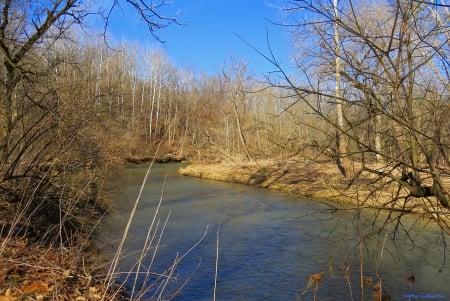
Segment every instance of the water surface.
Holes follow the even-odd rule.
[[[362,271],[364,278],[370,278],[375,282],[380,279],[393,300],[450,300],[450,270],[444,261],[444,250],[440,233],[437,229],[415,219],[404,219],[402,223],[394,226],[409,228],[410,238],[400,230],[394,238],[382,230],[378,235],[378,224],[385,218],[379,215],[377,222],[373,223],[375,211],[365,210],[358,219],[355,211],[332,210],[329,206],[316,201],[284,195],[274,191],[237,184],[226,183],[179,176],[176,172],[180,165],[154,165],[144,190],[122,255],[129,255],[119,261],[118,272],[137,271],[136,261],[144,244],[149,226],[152,222],[160,198],[162,202],[155,224],[159,220],[158,230],[151,234],[155,246],[166,218],[170,215],[156,253],[151,247],[141,266],[151,266],[151,275],[147,279],[144,272],[136,279],[136,286],[144,283],[146,299],[161,294],[167,298],[183,287],[173,300],[213,300],[216,259],[218,263],[216,300],[312,300],[316,292],[318,300],[361,300],[360,276]],[[119,170],[107,185],[118,212],[107,217],[99,229],[98,236],[106,253],[114,253],[138,193],[147,168],[134,166]],[[177,257],[182,256],[203,237],[202,241],[179,262],[167,284],[155,274],[164,274]],[[323,280],[315,291],[313,287],[306,291],[309,275],[324,272]],[[370,286],[365,289],[364,295],[366,300],[370,300],[374,289]],[[135,280],[132,276],[125,282],[130,292]],[[374,230],[377,234],[369,240],[361,240]],[[415,283],[408,283],[406,279],[411,275],[415,275]],[[126,278],[123,273],[118,279],[122,281]],[[219,257],[215,256],[219,243]],[[140,272],[146,271],[141,267]]]

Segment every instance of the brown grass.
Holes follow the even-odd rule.
[[[182,175],[214,180],[251,185],[272,189],[280,190],[284,192],[310,198],[325,200],[336,200],[336,198],[342,200],[342,190],[347,189],[348,181],[340,173],[336,165],[329,163],[301,162],[293,162],[279,163],[271,161],[266,161],[255,163],[228,163],[210,164],[206,165],[200,164],[190,165],[179,170]]]
[[[383,208],[389,207],[398,210],[411,210],[417,212],[423,212],[425,204],[429,204],[429,200],[426,202],[420,199],[410,200],[400,199],[392,203],[393,196],[398,190],[397,186],[375,178],[375,176],[366,172],[359,173],[360,166],[353,164],[349,172],[350,176],[344,177],[333,162],[321,163],[305,160],[283,162],[265,161],[254,163],[228,163],[206,164],[194,164],[180,169],[178,173],[187,176],[251,185],[272,189],[299,196],[336,203],[366,207]],[[407,196],[407,191],[400,190],[400,196]]]

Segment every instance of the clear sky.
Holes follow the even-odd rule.
[[[158,45],[163,48],[177,66],[183,68],[191,68],[198,71],[214,74],[221,72],[226,62],[230,63],[232,57],[235,61],[244,60],[248,65],[248,70],[258,75],[275,69],[236,35],[237,34],[263,53],[268,53],[267,38],[275,55],[284,65],[288,63],[291,49],[289,37],[285,29],[272,24],[266,20],[279,21],[281,13],[276,7],[280,1],[274,0],[172,0],[170,9],[164,14],[169,15],[179,11],[178,21],[187,25],[178,25],[174,24],[157,32],[157,36],[166,43],[161,44],[153,38],[139,16],[123,0],[122,9],[116,8],[108,30],[114,41],[126,40],[144,45]]]

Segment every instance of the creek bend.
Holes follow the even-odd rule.
[[[363,275],[375,282],[381,277],[384,289],[392,296],[392,300],[450,300],[450,270],[448,264],[444,264],[444,248],[441,235],[436,227],[413,218],[402,219],[401,227],[408,228],[413,245],[403,231],[398,231],[395,239],[383,232],[360,245],[357,238],[358,229],[365,235],[379,228],[373,222],[375,211],[364,210],[358,220],[354,211],[334,211],[328,206],[319,202],[281,194],[275,191],[249,186],[184,177],[177,174],[178,164],[158,164],[153,166],[129,232],[117,271],[124,272],[117,281],[125,280],[126,272],[136,268],[136,262],[143,247],[165,183],[161,206],[158,211],[159,229],[163,228],[164,219],[170,214],[154,259],[152,253],[142,261],[147,267],[152,260],[151,271],[154,279],[172,265],[177,255],[181,256],[206,234],[200,243],[178,263],[172,279],[168,282],[163,295],[168,296],[186,283],[174,300],[213,300],[213,295],[216,260],[217,230],[219,249],[216,300],[313,300],[314,292],[313,287],[302,296],[311,274],[324,272],[324,277],[317,290],[317,300],[361,300],[360,275],[360,254],[363,255]],[[97,232],[97,239],[105,255],[112,257],[118,245],[147,169],[142,166],[131,166],[120,169],[108,180],[107,191],[117,212],[106,216]],[[364,300],[371,300],[374,289],[370,286],[364,290]],[[155,294],[156,287],[149,287],[144,297],[149,299]],[[135,279],[132,275],[125,284],[130,292]],[[145,272],[136,281],[138,285],[145,280]],[[407,278],[412,274],[416,281],[408,283]]]

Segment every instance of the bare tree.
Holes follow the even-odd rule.
[[[254,161],[252,154],[250,152],[249,148],[244,132],[239,112],[242,112],[242,108],[237,107],[244,102],[246,97],[244,84],[248,78],[246,78],[246,65],[242,62],[240,62],[231,67],[230,75],[224,72],[225,79],[230,87],[231,99],[234,114],[239,137],[241,143],[243,148],[246,159],[251,162]]]
[[[17,1],[7,0],[0,3],[0,53],[1,63],[0,72],[3,79],[0,85],[0,200],[24,205],[15,207],[33,214],[49,214],[46,209],[38,209],[44,205],[56,205],[53,209],[58,210],[57,202],[59,198],[63,198],[62,191],[66,192],[71,189],[64,189],[62,173],[73,177],[77,170],[84,169],[95,170],[98,148],[93,138],[82,135],[86,127],[86,119],[80,114],[75,118],[76,104],[75,91],[68,92],[62,83],[71,84],[60,76],[67,72],[69,64],[76,62],[75,55],[71,57],[67,56],[68,51],[61,47],[67,41],[71,43],[75,37],[71,32],[75,27],[82,26],[87,16],[93,12],[88,10],[83,1],[75,0],[31,1]],[[163,17],[156,12],[166,3],[160,0],[157,6],[150,6],[144,1],[126,1],[127,5],[132,5],[149,25],[150,32],[154,34],[155,30],[166,26],[176,20]],[[94,89],[94,104],[97,117],[107,106],[101,100],[105,88],[111,88],[110,78],[103,77],[103,72],[108,72],[109,64],[102,61],[95,72],[97,78],[91,85]],[[102,60],[106,60],[107,53],[100,47]],[[92,172],[86,172],[86,182],[92,181],[88,175]],[[118,1],[113,1],[112,6],[118,5]],[[81,74],[84,78],[90,74]],[[84,147],[84,156],[80,155]]]
[[[358,174],[368,172],[384,181],[398,185],[398,191],[387,205],[403,199],[406,203],[411,199],[424,198],[428,212],[440,212],[441,208],[449,208],[450,195],[448,182],[450,161],[449,156],[450,142],[448,138],[449,125],[448,86],[450,65],[448,60],[449,46],[449,16],[446,7],[420,1],[404,0],[377,2],[376,6],[363,1],[340,1],[338,7],[329,1],[298,1],[288,1],[289,12],[297,14],[299,22],[291,25],[296,31],[307,34],[314,44],[310,49],[304,39],[299,44],[298,67],[302,72],[303,83],[298,83],[279,66],[275,59],[269,58],[278,68],[279,73],[286,83],[285,88],[291,91],[293,97],[309,106],[315,113],[349,140],[348,153],[352,160],[363,165]],[[331,106],[336,98],[343,103],[344,125],[317,105],[317,98],[328,101]],[[341,77],[343,89],[341,95],[333,93],[332,78],[337,58],[341,61],[337,76]],[[337,45],[336,32],[339,32],[339,48]],[[375,160],[384,164],[374,164]]]
[[[334,34],[335,50],[336,54],[335,59],[335,82],[336,114],[337,118],[336,121],[338,128],[336,132],[336,161],[337,165],[344,176],[346,176],[346,166],[344,166],[348,164],[343,164],[343,161],[347,161],[346,157],[347,147],[345,137],[342,133],[344,130],[344,122],[343,103],[341,89],[341,65],[340,50],[341,44],[339,30],[339,26],[338,22],[334,22]],[[338,0],[333,0],[334,16],[336,20],[339,18],[339,4]]]
[[[153,37],[160,41],[157,31],[166,27],[172,24],[180,24],[177,18],[178,17],[178,13],[173,16],[167,16],[162,14],[161,12],[165,7],[170,6],[166,0],[147,1],[137,0],[113,0],[111,5],[105,14],[103,13],[105,21],[105,33],[106,33],[111,17],[112,12],[117,9],[124,3],[133,7],[142,18],[145,23],[148,27],[149,32],[153,35]]]

